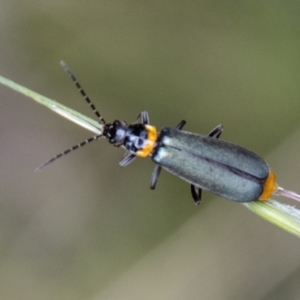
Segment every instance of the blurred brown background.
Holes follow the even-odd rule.
[[[0,205],[0,299],[47,299],[151,299],[254,300],[300,299],[300,240],[261,219],[239,204],[204,193],[201,207],[195,207],[189,193],[189,185],[163,171],[155,192],[149,189],[150,177],[154,164],[149,160],[139,159],[123,170],[118,165],[124,151],[112,147],[102,140],[67,156],[39,173],[33,173],[34,168],[57,153],[89,137],[91,133],[71,123],[25,97],[0,85],[1,166]],[[148,110],[152,124],[160,127],[176,125],[182,118],[188,121],[186,130],[207,134],[216,124],[223,123],[225,130],[221,138],[248,147],[265,157],[275,171],[282,186],[300,192],[300,1],[118,1],[1,1],[0,12],[0,74],[90,116],[94,116],[58,64],[62,58],[68,63],[106,120],[120,119],[133,121],[141,110]]]

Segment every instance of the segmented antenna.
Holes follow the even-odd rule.
[[[90,138],[76,145],[75,145],[68,149],[53,157],[46,162],[41,165],[35,169],[35,171],[39,171],[43,168],[52,163],[63,156],[68,154],[73,151],[86,145],[104,136],[102,135],[97,135],[95,136]]]
[[[98,119],[100,124],[101,124],[105,125],[106,123],[104,119],[98,111],[78,81],[64,61],[60,61],[60,64],[71,79],[85,100],[91,108]],[[104,136],[101,134],[90,138],[60,153],[50,159],[35,169],[35,171],[39,171],[43,168],[52,163],[63,156],[68,154],[73,151],[86,145]]]
[[[88,96],[77,80],[76,78],[67,65],[64,61],[60,61],[60,64],[71,79],[76,87],[83,97],[88,104],[91,108],[94,113],[97,117],[99,121],[100,124],[106,124],[106,122]]]

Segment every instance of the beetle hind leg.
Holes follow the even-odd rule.
[[[210,137],[217,138],[217,140],[220,136],[223,130],[223,126],[221,124],[217,126],[207,135]]]
[[[201,203],[202,189],[195,186],[196,185],[192,185],[190,186],[191,190],[191,193],[194,201],[196,205],[199,205]]]

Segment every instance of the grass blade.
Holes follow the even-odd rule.
[[[242,204],[253,212],[270,222],[288,232],[300,238],[300,210],[296,209],[295,207],[278,202],[274,200],[267,201],[258,201],[254,202],[244,203]]]
[[[102,133],[103,125],[92,119],[88,117],[84,116],[84,115],[57,102],[39,94],[10,80],[0,76],[0,83],[26,96],[31,98],[35,101],[45,106],[55,112],[77,124],[93,132],[98,135]]]
[[[270,222],[288,232],[299,237],[300,237],[300,211],[294,207],[272,200],[268,201],[259,201],[242,204],[253,212]],[[39,94],[12,81],[0,76],[0,83],[14,90],[31,98],[35,101],[47,107],[56,113],[89,130],[98,135],[102,133],[103,129],[103,125],[94,120],[79,113],[57,102]]]

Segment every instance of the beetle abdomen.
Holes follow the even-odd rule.
[[[177,130],[170,128],[163,128],[160,134],[157,145],[152,155],[153,161],[160,165],[165,169],[186,181],[198,187],[208,190],[221,196],[235,201],[246,202],[257,200],[263,192],[264,183],[269,174],[269,167],[261,157],[250,151],[239,146],[219,140],[214,138]]]

